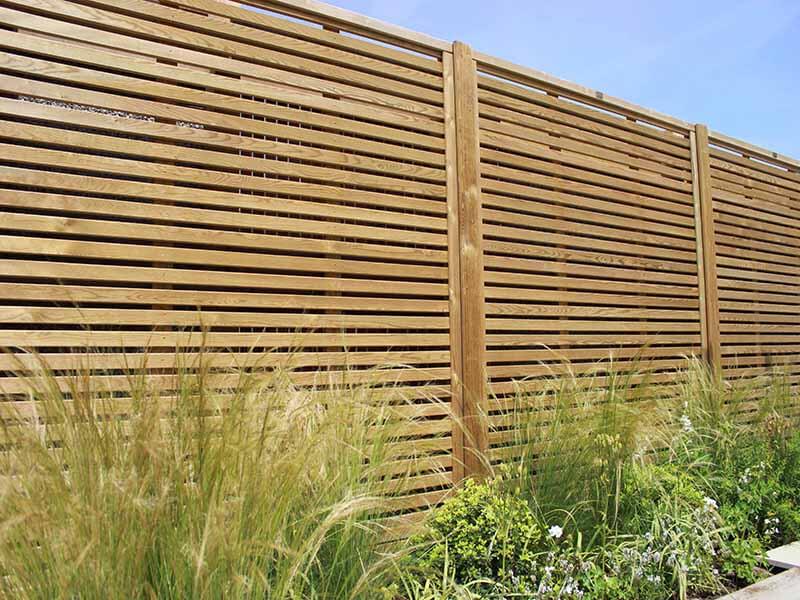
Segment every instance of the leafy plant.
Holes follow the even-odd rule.
[[[755,537],[740,538],[735,537],[726,543],[722,555],[721,569],[724,574],[732,576],[736,581],[740,581],[747,585],[759,580],[759,570],[766,567],[763,547],[759,539]]]
[[[462,583],[480,579],[502,582],[516,573],[530,572],[535,566],[535,558],[545,538],[543,528],[525,501],[504,491],[497,480],[484,483],[468,480],[460,491],[435,512],[424,532],[412,538],[411,544],[417,547],[414,553],[414,563],[425,573],[442,573],[450,563],[456,581]]]

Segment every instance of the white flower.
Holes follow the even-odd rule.
[[[742,475],[740,476],[739,481],[740,484],[745,485],[749,484],[752,480],[751,471],[750,467],[746,468]]]
[[[563,534],[563,528],[557,525],[554,525],[549,528],[548,532],[551,538],[560,539]]]
[[[684,414],[680,417],[680,421],[682,425],[684,432],[690,433],[694,430],[691,420],[688,415]]]
[[[704,497],[704,501],[706,509],[711,510],[716,510],[718,507],[717,502],[712,498],[708,497]]]

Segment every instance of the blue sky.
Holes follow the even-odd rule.
[[[338,6],[448,40],[456,39],[469,43],[474,49],[504,58],[692,122],[707,123],[712,129],[800,159],[800,0],[565,0],[554,1],[534,0],[328,0]]]

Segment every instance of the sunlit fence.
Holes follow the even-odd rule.
[[[88,369],[124,405],[128,369],[146,369],[167,387],[177,347],[187,356],[203,351],[212,368],[289,368],[296,385],[317,387],[382,382],[420,408],[423,421],[408,436],[409,446],[426,439],[431,474],[410,479],[405,510],[437,503],[455,481],[482,468],[472,451],[507,445],[508,411],[518,390],[534,389],[567,361],[577,370],[611,357],[617,368],[645,364],[651,381],[667,383],[688,356],[701,356],[732,379],[783,370],[793,385],[800,372],[800,163],[720,134],[482,54],[309,1],[283,0],[234,3],[215,0],[10,0],[0,3],[0,343],[11,352],[0,358],[0,390],[15,409],[35,411],[36,400],[14,372],[33,366],[38,352],[66,388],[73,373]]]

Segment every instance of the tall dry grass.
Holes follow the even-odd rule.
[[[418,581],[403,571],[408,547],[386,544],[383,516],[391,507],[390,495],[416,474],[414,454],[397,455],[402,437],[415,429],[415,409],[388,385],[294,385],[291,370],[221,368],[177,353],[173,377],[151,377],[138,369],[125,370],[123,391],[107,392],[103,375],[49,373],[45,360],[35,374],[24,366],[34,412],[3,420],[0,460],[0,596],[10,598],[214,598],[339,599],[472,597],[469,587],[459,586],[444,572],[441,581]],[[651,385],[646,364],[620,370],[607,362],[579,375],[568,364],[532,392],[517,393],[512,420],[514,459],[493,468],[503,471],[508,484],[545,518],[588,536],[578,545],[590,550],[611,543],[628,518],[621,500],[626,475],[653,457],[682,462],[705,459],[697,447],[687,448],[679,431],[689,419],[711,463],[737,447],[737,438],[752,431],[752,420],[768,423],[772,415],[789,412],[796,399],[791,388],[774,381],[722,383],[697,361],[691,361],[665,385]]]
[[[0,500],[0,595],[9,598],[277,598],[375,598],[390,576],[401,551],[382,543],[385,533],[378,517],[388,509],[386,497],[412,475],[413,459],[401,477],[389,480],[395,444],[413,418],[394,394],[367,385],[340,387],[334,391],[293,386],[289,373],[278,370],[259,373],[227,370],[225,389],[218,389],[218,376],[202,362],[190,364],[177,355],[177,370],[167,393],[138,371],[129,372],[124,394],[105,392],[90,374],[61,378],[46,371],[27,376],[40,425],[5,420],[5,451],[1,453],[3,484]]]
[[[667,382],[653,382],[647,361],[635,360],[622,367],[607,359],[581,371],[569,363],[559,364],[553,375],[538,382],[537,386],[521,385],[513,401],[512,437],[513,459],[495,466],[505,472],[516,493],[522,494],[539,513],[554,516],[592,537],[583,543],[602,546],[627,519],[620,504],[626,474],[647,461],[673,462],[689,469],[723,463],[747,439],[776,419],[796,429],[800,421],[797,410],[800,400],[785,375],[778,371],[755,378],[723,381],[700,359],[687,358],[684,366],[672,372]],[[689,426],[693,436],[680,435]]]

